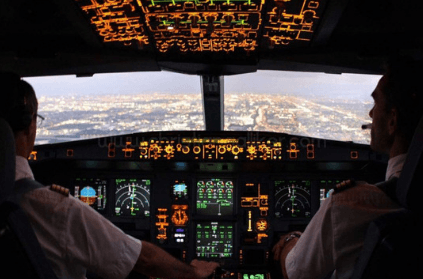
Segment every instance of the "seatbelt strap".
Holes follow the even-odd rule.
[[[36,189],[45,187],[45,186],[34,180],[25,178],[17,181],[15,181],[14,190],[14,195],[12,195],[11,199],[18,204],[20,204],[21,197],[25,194],[31,191]]]
[[[396,193],[396,190],[398,178],[396,177],[395,177],[383,182],[377,183],[376,186],[384,192],[390,199],[399,204]]]

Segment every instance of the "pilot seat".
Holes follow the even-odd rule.
[[[15,175],[15,146],[13,133],[9,125],[5,120],[0,118],[0,269],[2,273],[1,278],[25,278],[48,279],[53,279],[57,278],[52,269],[50,263],[47,259],[24,212],[16,201],[14,193]]]

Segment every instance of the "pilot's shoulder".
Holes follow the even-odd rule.
[[[379,189],[374,185],[370,184],[364,181],[357,181],[353,179],[347,179],[349,180],[345,180],[337,184],[333,187],[333,194],[338,194],[350,189],[358,190],[362,190],[365,188],[367,188],[371,190],[374,189]]]
[[[53,184],[48,188],[52,191],[60,194],[67,197],[69,196],[69,189],[66,188],[55,184]]]
[[[353,179],[349,179],[337,184],[333,187],[333,195],[336,195],[342,193],[347,193],[349,194],[362,192],[379,192],[383,193],[376,185],[363,181],[356,181]]]
[[[337,194],[351,188],[355,187],[357,184],[355,180],[353,179],[347,179],[349,180],[345,180],[337,184],[333,187],[333,194]]]

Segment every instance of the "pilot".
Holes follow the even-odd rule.
[[[388,185],[386,181],[376,186],[361,182],[343,182],[324,202],[303,233],[299,232],[292,232],[282,236],[278,243],[273,247],[274,259],[280,262],[284,278],[324,278],[329,275],[333,278],[351,278],[355,262],[362,248],[365,234],[369,223],[379,216],[400,209],[398,205],[386,195],[382,187]],[[423,114],[423,88],[421,81],[423,74],[423,64],[409,59],[397,58],[389,63],[386,73],[380,80],[372,94],[374,105],[369,114],[372,119],[371,132],[371,149],[388,154],[389,158],[386,176],[386,180],[400,175],[411,140],[419,121]]]
[[[218,263],[194,260],[190,264],[186,264],[173,257],[160,248],[146,241],[141,241],[126,234],[90,207],[77,199],[69,195],[65,188],[56,186],[47,188],[43,186],[32,190],[22,195],[20,199],[20,205],[26,213],[33,227],[37,237],[58,278],[86,278],[86,271],[89,270],[104,278],[126,278],[131,271],[136,271],[149,276],[172,278],[206,278],[217,268]],[[9,124],[14,132],[16,148],[16,181],[23,179],[35,180],[27,160],[33,148],[36,134],[38,104],[33,87],[18,76],[10,73],[0,73],[0,85],[4,92],[0,108],[0,117],[5,119]]]

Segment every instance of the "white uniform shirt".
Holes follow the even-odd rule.
[[[72,196],[67,197],[44,187],[32,191],[24,195],[21,200],[21,206],[28,216],[37,237],[58,278],[85,278],[87,269],[104,278],[126,278],[133,268],[140,254],[142,245],[141,241],[126,234],[90,207]],[[16,180],[24,178],[34,179],[27,160],[17,155],[16,160]]]
[[[382,215],[398,210],[399,206],[377,187],[363,182],[357,182],[356,186],[333,195],[324,201],[293,249],[289,253],[285,261],[288,279],[305,278],[323,278],[331,272],[336,271],[331,278],[350,278],[357,258],[362,248],[366,231],[370,222]],[[389,160],[386,177],[390,178],[399,175],[405,160],[405,156],[400,155]]]

